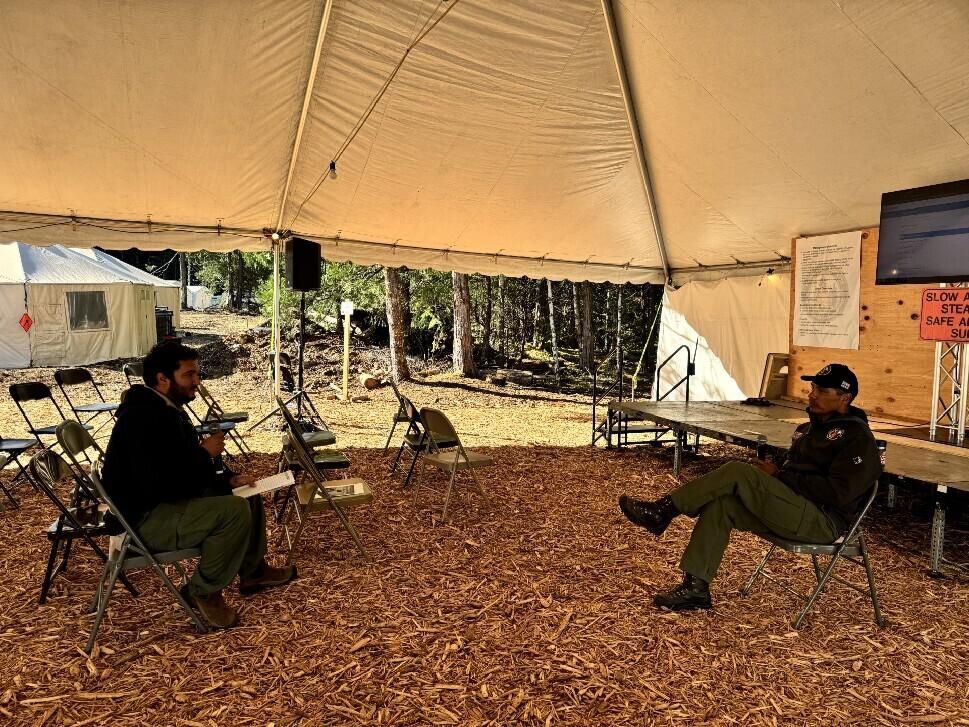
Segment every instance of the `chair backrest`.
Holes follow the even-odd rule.
[[[403,410],[403,404],[405,397],[402,395],[393,379],[387,379],[387,381],[391,387],[393,392],[398,400],[401,412]]]
[[[142,362],[131,362],[123,365],[122,370],[130,387],[132,384],[132,378],[137,379],[136,383],[143,383],[143,377],[144,367]]]
[[[75,368],[58,369],[54,375],[55,380],[60,387],[77,385],[89,382],[93,382],[93,377],[88,369],[81,367],[73,367]]]
[[[203,420],[218,419],[224,414],[224,410],[218,402],[200,381],[197,388],[199,396],[206,407],[206,411],[202,418]]]
[[[28,463],[28,468],[31,475],[47,489],[53,491],[56,486],[65,479],[74,477],[71,469],[61,456],[49,449],[44,449],[33,456]]]
[[[83,463],[92,468],[98,468],[104,456],[104,451],[87,430],[76,421],[66,420],[57,426],[56,433],[57,440],[68,457],[75,466],[83,472]]]
[[[453,440],[459,449],[463,449],[459,436],[447,416],[440,410],[430,407],[423,407],[420,411],[420,418],[432,449],[438,448],[437,442],[444,440]]]
[[[35,400],[50,399],[54,402],[51,390],[46,384],[40,382],[27,382],[10,385],[9,392],[14,401],[19,404],[23,402]]]
[[[788,369],[790,355],[786,353],[768,353],[758,396],[762,398],[776,399],[787,394],[788,373],[783,370]]]

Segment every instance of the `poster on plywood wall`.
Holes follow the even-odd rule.
[[[795,245],[795,266],[794,345],[857,350],[859,346],[859,326],[861,231],[851,232],[797,239]]]

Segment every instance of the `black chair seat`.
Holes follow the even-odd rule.
[[[321,469],[342,469],[349,468],[350,462],[343,453],[335,450],[315,451],[313,459],[317,467]]]
[[[95,413],[109,412],[117,410],[121,404],[105,402],[97,402],[95,403],[83,404],[73,408],[76,412]]]
[[[407,444],[411,449],[423,451],[429,446],[426,439],[422,442],[423,433],[408,432],[404,438]],[[458,443],[455,439],[439,436],[434,438],[439,448],[449,448],[456,447]]]
[[[47,537],[52,540],[59,537],[63,538],[80,535],[81,529],[90,535],[94,536],[111,534],[105,521],[106,509],[89,506],[88,507],[68,508],[70,513],[81,527],[80,530],[64,517],[63,522],[59,520],[54,520],[47,529]],[[60,527],[60,535],[57,534]]]
[[[310,449],[335,444],[336,438],[332,431],[326,430],[320,430],[311,432],[302,432],[302,439]]]
[[[213,420],[205,423],[204,425],[196,425],[195,430],[197,434],[209,433],[211,428],[217,428],[222,432],[226,432],[235,428],[235,423],[227,421],[217,421]]]
[[[39,435],[55,435],[56,433],[57,425],[48,426],[39,428],[31,429],[31,433]],[[83,426],[85,430],[92,430],[93,428],[91,425],[85,424],[81,426]]]
[[[34,446],[37,444],[37,440],[12,439],[0,439],[0,452],[11,453],[21,453]]]
[[[248,421],[249,417],[248,412],[225,412],[219,415],[218,420],[224,422],[230,422],[238,424]]]

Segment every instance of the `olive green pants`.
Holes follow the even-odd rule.
[[[246,498],[230,495],[194,498],[174,503],[162,503],[150,511],[135,528],[147,546],[154,550],[174,550],[197,547],[201,548],[201,558],[188,584],[195,595],[205,595],[217,592],[226,587],[237,574],[248,575],[256,569],[266,552],[265,512],[261,496]]]
[[[674,490],[670,495],[677,509],[683,514],[697,518],[689,543],[682,557],[680,566],[683,571],[710,583],[716,574],[733,529],[764,535],[774,534],[783,538],[805,542],[831,543],[840,536],[838,525],[809,500],[797,494],[782,482],[750,464],[742,462],[731,462]]]

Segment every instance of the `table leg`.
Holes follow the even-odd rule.
[[[675,433],[674,463],[674,476],[679,477],[681,468],[683,453],[683,440],[685,433],[677,430]]]
[[[946,510],[946,500],[947,486],[939,485],[936,490],[936,498],[931,531],[930,564],[929,575],[934,578],[945,578],[944,574],[940,570],[943,551]]]
[[[887,506],[889,510],[894,510],[896,506],[897,486],[893,483],[889,483],[887,487]]]

